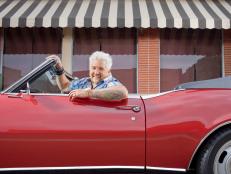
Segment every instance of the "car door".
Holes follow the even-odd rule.
[[[1,108],[0,123],[0,168],[8,170],[16,168],[21,170],[29,168],[32,169],[55,169],[104,170],[111,169],[124,170],[122,169],[144,170],[145,162],[145,113],[142,101],[139,96],[130,96],[128,99],[121,102],[108,102],[92,100],[78,100],[74,102],[70,102],[67,95],[63,94],[31,93],[33,94],[23,94],[15,98],[15,94],[2,94],[0,97]]]

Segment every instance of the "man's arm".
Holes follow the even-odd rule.
[[[66,88],[67,90],[68,86],[69,88],[70,82],[67,78],[64,72],[62,75],[57,75],[56,78],[57,83],[59,88],[61,91],[65,91]]]
[[[69,93],[69,97],[71,101],[75,100],[75,98],[87,98],[98,99],[108,101],[116,101],[120,100],[125,99],[128,97],[128,92],[126,88],[122,85],[117,85],[119,86],[114,86],[102,89],[79,89],[73,90]]]
[[[117,85],[119,86],[115,86],[103,89],[97,89],[89,90],[89,98],[92,98],[106,100],[111,101],[116,100],[120,100],[124,99],[128,97],[128,92],[126,88],[122,85]]]
[[[51,59],[55,60],[56,64],[54,66],[56,70],[56,79],[58,86],[61,91],[65,91],[69,86],[70,85],[70,81],[67,78],[64,72],[64,69],[60,58],[56,55],[50,55],[52,56],[48,56],[47,59]]]

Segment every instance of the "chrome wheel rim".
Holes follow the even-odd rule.
[[[214,174],[231,174],[231,141],[229,141],[222,146],[221,147],[217,153],[215,157],[214,163],[213,166],[213,170]]]

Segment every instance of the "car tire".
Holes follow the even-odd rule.
[[[202,149],[198,157],[196,169],[196,173],[199,174],[231,174],[231,128],[226,128],[216,133],[216,134],[209,138],[209,139]]]

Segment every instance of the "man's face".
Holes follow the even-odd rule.
[[[89,75],[92,82],[93,83],[95,84],[102,80],[110,75],[110,71],[107,67],[106,69],[105,62],[101,60],[95,60],[91,62],[89,70]]]

